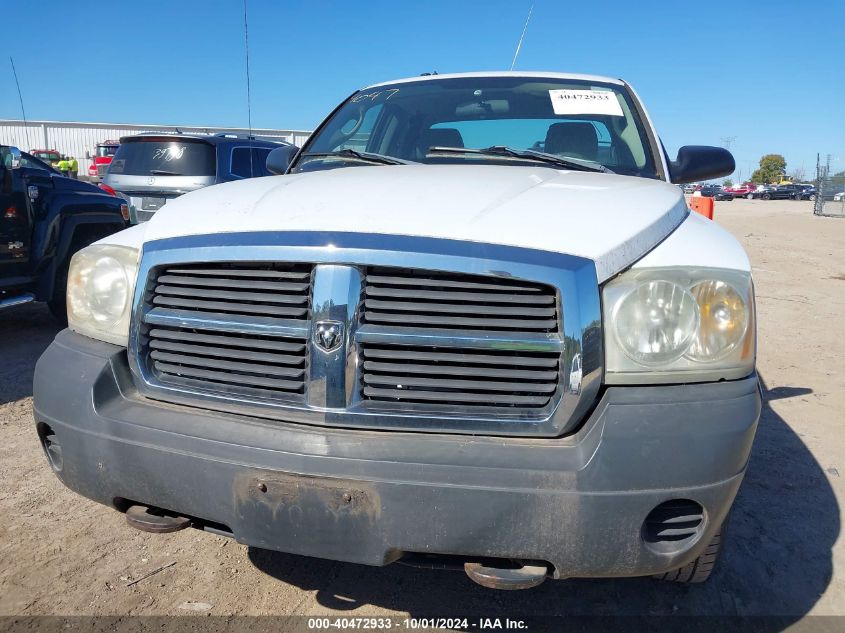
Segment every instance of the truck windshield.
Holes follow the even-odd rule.
[[[215,151],[213,146],[200,140],[160,138],[147,138],[136,140],[128,140],[121,143],[116,152],[109,167],[109,174],[147,176],[151,175],[168,176],[211,176],[215,174]]]
[[[118,146],[114,145],[98,145],[96,149],[96,153],[97,157],[105,157],[114,156],[117,150]]]
[[[363,90],[352,95],[308,140],[291,172],[377,164],[358,159],[348,150],[426,164],[496,164],[543,165],[565,170],[564,165],[517,153],[540,152],[594,166],[603,166],[616,173],[657,178],[653,155],[642,122],[628,91],[621,85],[580,80],[534,77],[505,76],[501,77],[463,77],[401,82]],[[512,151],[459,152],[460,148],[475,149],[505,148]]]

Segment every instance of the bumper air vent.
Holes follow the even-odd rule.
[[[704,510],[701,505],[694,501],[686,499],[675,499],[663,503],[654,508],[646,517],[643,527],[643,538],[654,550],[668,553],[683,549],[692,543],[701,533],[705,524],[705,517]]]

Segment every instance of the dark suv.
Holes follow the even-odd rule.
[[[15,147],[0,145],[0,309],[32,301],[47,301],[54,315],[62,322],[66,316],[65,291],[69,261],[75,252],[99,239],[125,228],[129,210],[123,200],[107,194],[91,184],[65,177],[47,164]]]
[[[801,199],[796,197],[801,195],[804,188],[802,185],[788,184],[772,187],[760,193],[759,197],[765,200],[776,199]]]
[[[120,145],[109,166],[103,182],[107,191],[113,191],[128,202],[132,224],[149,220],[155,212],[171,199],[193,190],[219,183],[246,178],[271,175],[266,168],[266,158],[270,151],[282,147],[289,148],[291,156],[297,151],[296,146],[279,140],[243,135],[221,133],[216,135],[163,134],[144,134],[120,138]]]

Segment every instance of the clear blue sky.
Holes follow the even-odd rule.
[[[803,166],[809,176],[814,170],[816,152],[834,154],[836,171],[845,169],[845,0],[636,1],[537,0],[516,69],[594,73],[625,78],[638,90],[671,154],[682,144],[723,144],[722,138],[736,136],[731,148],[744,178],[763,153],[784,153],[790,169]],[[242,0],[101,2],[1,1],[0,118],[21,118],[8,56],[14,55],[28,118],[78,121],[247,126]],[[507,69],[532,0],[334,1],[248,0],[254,127],[312,129],[336,104],[355,89],[374,82],[432,71],[445,72]]]

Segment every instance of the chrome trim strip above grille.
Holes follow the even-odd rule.
[[[309,329],[307,322],[258,316],[249,317],[240,315],[232,315],[220,313],[206,313],[199,317],[197,312],[157,307],[145,312],[142,317],[144,324],[192,328],[200,327],[205,330],[268,336],[303,338],[308,337]]]
[[[392,344],[482,349],[508,349],[535,352],[562,352],[565,343],[556,335],[547,335],[540,333],[535,335],[506,332],[480,332],[476,334],[453,334],[445,333],[441,330],[430,330],[415,328],[362,325],[355,334],[355,341],[361,343]]]

